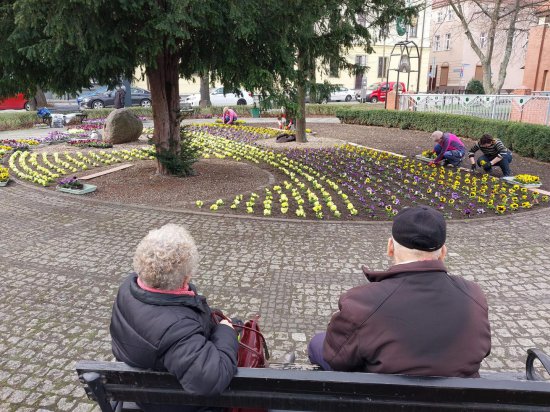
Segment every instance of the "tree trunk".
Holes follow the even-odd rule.
[[[202,108],[211,106],[210,96],[209,89],[209,73],[208,71],[204,71],[200,76],[200,99],[199,106]]]
[[[296,116],[296,141],[302,143],[306,143],[307,141],[305,129],[306,129],[305,106],[306,88],[304,84],[298,84],[297,88],[298,110]]]
[[[492,81],[492,72],[491,61],[488,62],[484,61],[486,62],[482,62],[483,74],[483,85],[485,94],[494,94],[494,87]]]
[[[180,127],[179,82],[178,67],[179,59],[177,55],[166,50],[156,58],[156,68],[147,67],[146,72],[150,83],[154,126],[153,142],[155,142],[157,153],[164,152],[169,152],[174,155],[178,155],[181,149],[180,144]],[[163,165],[157,160],[157,173],[165,175],[170,174]]]
[[[46,107],[47,103],[47,100],[43,91],[38,85],[37,88],[35,96],[29,101],[31,108],[31,110],[37,110],[37,108],[42,107]]]
[[[302,143],[306,143],[307,141],[305,130],[306,128],[305,103],[306,93],[306,86],[305,79],[301,78],[298,82],[297,87],[297,91],[298,109],[296,115],[296,141]],[[306,76],[305,71],[305,57],[303,52],[298,51],[297,66],[300,76]]]
[[[506,41],[505,52],[499,68],[499,75],[495,89],[495,93],[499,93],[504,83],[507,73],[507,69],[510,58],[512,53],[513,41],[515,36],[516,28],[516,20],[518,17],[520,9],[520,0],[515,0],[514,9],[511,16],[509,26],[506,35]]]

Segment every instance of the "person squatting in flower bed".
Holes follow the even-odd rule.
[[[326,370],[371,372],[376,373],[455,377],[479,377],[480,362],[491,352],[491,338],[487,301],[480,287],[475,283],[456,276],[449,275],[444,263],[446,252],[446,221],[441,213],[427,206],[418,206],[401,210],[394,218],[391,236],[388,241],[387,253],[394,263],[387,271],[377,272],[362,268],[370,283],[356,287],[343,294],[339,300],[339,311],[333,315],[326,332],[315,335],[309,343],[308,350],[310,361]]]
[[[439,164],[442,160],[445,165],[456,167],[458,167],[465,155],[465,145],[457,136],[449,132],[436,131],[432,133],[432,138],[435,142],[434,151],[438,156],[428,164]]]
[[[203,395],[218,394],[226,388],[237,371],[238,339],[231,322],[222,319],[219,324],[212,321],[211,310],[204,296],[200,295],[189,279],[197,273],[199,258],[197,247],[192,237],[183,227],[173,224],[168,224],[158,229],[150,231],[137,246],[133,260],[135,273],[129,274],[120,287],[113,308],[110,330],[112,341],[112,350],[116,359],[138,368],[168,371],[176,376],[186,393]],[[206,408],[177,406],[172,407],[141,404],[143,411],[181,412],[204,411]]]
[[[224,107],[222,117],[223,124],[228,124],[233,125],[238,120],[236,112],[234,110],[227,107]]]
[[[475,171],[476,167],[475,154],[479,149],[484,154],[477,159],[477,165],[483,168],[486,172],[490,172],[493,166],[498,166],[501,168],[503,176],[507,177],[511,175],[511,170],[509,165],[512,161],[512,154],[504,145],[501,140],[493,138],[490,134],[484,134],[480,140],[469,150],[469,157],[471,165],[471,170]]]

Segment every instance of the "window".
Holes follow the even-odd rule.
[[[452,7],[450,6],[448,7],[447,16],[447,20],[450,21],[454,19],[454,11]]]
[[[338,62],[331,61],[330,63],[329,72],[329,76],[332,77],[339,77],[339,71]]]
[[[482,32],[480,35],[480,48],[486,48],[487,44],[487,34],[486,32]]]
[[[445,50],[450,50],[451,46],[451,34],[449,33],[448,32],[445,36]]]
[[[416,38],[417,36],[417,25],[412,25],[410,26],[409,27],[409,37],[412,38]]]
[[[382,78],[386,76],[387,66],[388,61],[388,57],[379,57],[378,60],[378,78]]]
[[[437,13],[437,22],[439,23],[443,22],[444,18],[444,11],[443,9],[439,9]]]
[[[435,37],[434,35],[434,48],[433,46],[434,51],[440,51],[441,46],[440,41],[440,35],[436,35]]]
[[[366,67],[367,65],[367,55],[356,55],[355,58],[355,64],[360,66],[362,67]]]

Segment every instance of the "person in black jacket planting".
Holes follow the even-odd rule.
[[[237,361],[238,343],[236,334],[230,322],[223,320],[218,324],[212,321],[210,309],[205,299],[189,281],[196,272],[199,258],[197,248],[192,237],[183,227],[173,224],[167,224],[159,229],[153,230],[138,244],[133,261],[134,273],[127,277],[120,287],[113,308],[110,330],[112,341],[112,351],[117,360],[122,361],[134,367],[166,371],[175,375],[188,394],[212,395],[218,394],[226,388],[237,371]],[[146,411],[175,411],[184,412],[211,410],[192,406],[156,407],[152,405],[139,405]]]
[[[490,134],[484,134],[480,140],[469,151],[469,157],[471,165],[471,170],[475,171],[476,167],[476,163],[487,172],[490,172],[494,166],[498,166],[501,168],[503,176],[506,177],[511,175],[510,164],[512,161],[512,154],[499,139],[494,139]],[[478,158],[477,163],[475,160],[475,154],[479,149],[484,154]]]

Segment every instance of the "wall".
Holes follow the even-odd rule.
[[[475,77],[476,67],[481,61],[472,48],[459,19],[447,6],[435,8],[432,13],[431,34],[432,42],[430,60],[431,65],[434,61],[438,68],[436,84],[440,85],[441,66],[448,63],[449,68],[448,89],[463,89],[469,81]],[[503,89],[514,89],[522,86],[524,73],[522,68],[525,64],[526,55],[527,35],[523,33],[516,36],[511,56],[507,69],[507,75],[503,85]],[[505,37],[502,33],[495,41],[492,64],[493,84],[497,81],[501,62],[504,54]],[[471,23],[469,27],[477,44],[480,45],[480,34],[486,30],[488,22],[478,16],[475,24]],[[446,33],[451,33],[451,49],[435,51],[435,35],[440,35],[441,48],[444,49]],[[478,8],[470,3],[463,3],[466,16],[470,16]],[[445,17],[444,22],[438,22],[438,15],[442,10]],[[529,23],[523,21],[517,24],[528,28]],[[461,68],[463,68],[463,76],[461,77]],[[441,86],[442,90],[447,87]]]
[[[549,24],[543,22],[547,19],[543,19],[541,24],[531,29],[529,33],[529,42],[523,80],[523,84],[530,89],[538,91],[545,90],[550,90],[550,29]],[[548,71],[546,80],[546,84],[543,84],[545,71]]]

